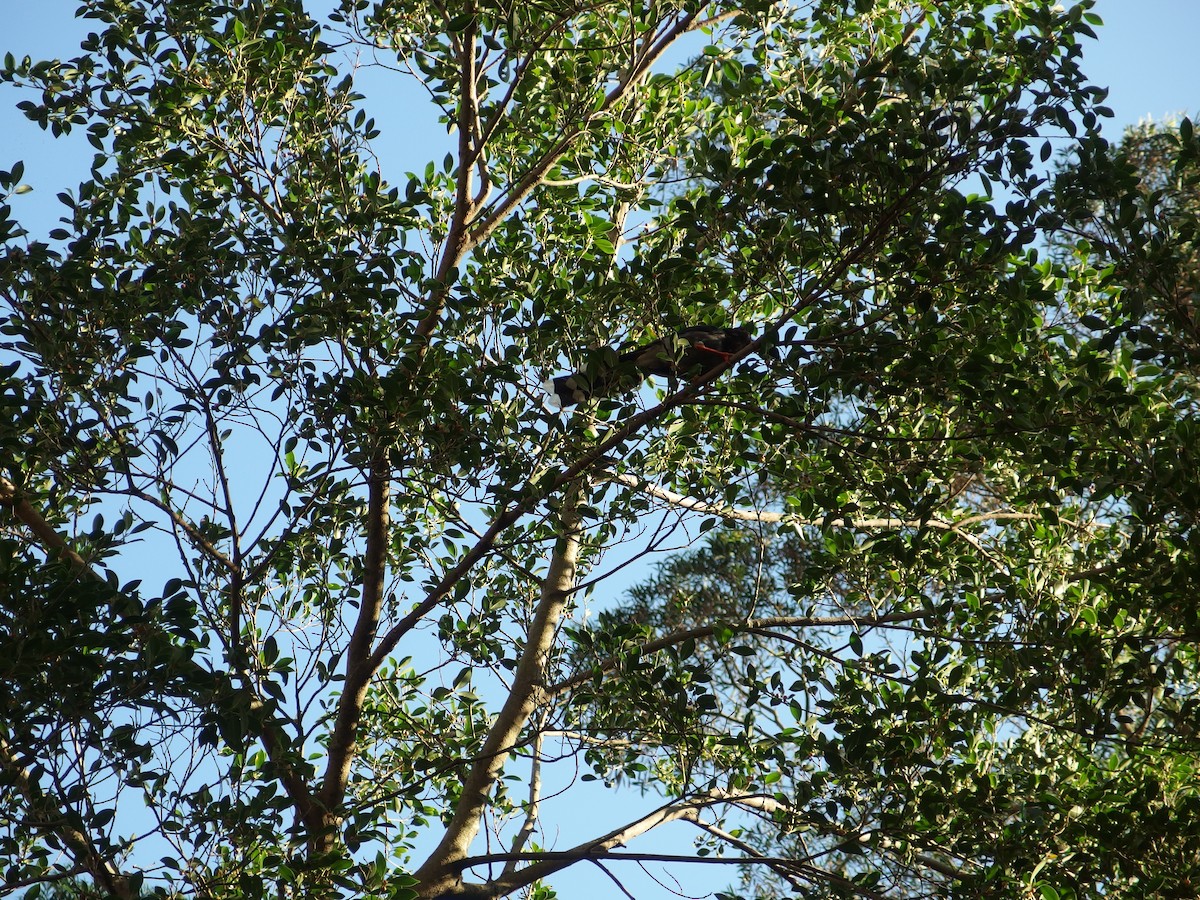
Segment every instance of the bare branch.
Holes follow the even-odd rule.
[[[666,805],[605,835],[566,851],[525,854],[502,854],[464,858],[452,864],[459,871],[489,862],[506,861],[530,861],[530,865],[511,873],[508,877],[498,879],[490,885],[500,895],[505,895],[585,859],[649,859],[654,855],[632,854],[612,854],[614,849],[626,846],[630,841],[664,824],[685,819],[695,814],[696,807],[710,805],[707,799]],[[696,857],[686,857],[691,861],[697,861]]]
[[[357,619],[346,654],[346,673],[335,724],[330,737],[330,745],[324,778],[319,795],[328,816],[342,803],[354,754],[359,721],[373,671],[371,649],[376,635],[383,604],[387,548],[389,541],[390,516],[389,512],[390,472],[381,454],[372,460],[368,487],[367,538],[364,563],[362,599]]]
[[[529,786],[529,797],[523,822],[511,844],[511,852],[520,854],[535,830],[539,813],[542,777],[541,772],[541,748],[545,733],[541,728],[537,728],[534,733],[531,751],[531,766]],[[510,860],[503,870],[502,877],[511,875],[517,864],[517,860]]]
[[[195,525],[181,514],[173,507],[159,498],[133,485],[131,477],[127,477],[127,488],[119,493],[136,498],[158,509],[169,517],[172,523],[187,535],[188,539],[205,554],[232,574],[238,572],[238,565],[204,536]]]
[[[414,874],[417,879],[429,886],[448,887],[460,880],[453,864],[464,857],[480,826],[481,817],[489,802],[488,796],[521,732],[537,707],[545,698],[545,665],[564,610],[575,587],[576,567],[581,545],[580,514],[584,485],[581,480],[567,488],[559,519],[561,532],[542,586],[541,595],[528,631],[527,640],[507,697],[495,719],[478,756],[466,775],[455,811],[438,846]]]
[[[284,740],[276,725],[265,713],[265,705],[253,687],[251,676],[244,670],[239,672],[252,714],[263,716],[263,726],[260,732],[262,743],[270,758],[279,766],[280,778],[300,817],[314,833],[325,831],[325,821],[317,812],[317,807],[305,781],[286,759]],[[106,580],[73,549],[7,479],[0,477],[0,505],[10,506],[16,515],[34,534],[43,546],[68,563],[75,571],[102,583]],[[180,662],[181,666],[187,665],[201,678],[209,678],[210,674],[197,664]]]
[[[796,873],[797,863],[793,862],[789,864],[779,865],[766,862],[764,854],[756,850],[753,846],[711,823],[703,821],[696,811],[693,816],[688,818],[695,826],[726,844],[737,849],[747,857],[762,860],[771,868],[774,873],[783,879],[795,889],[800,890],[805,880]]]

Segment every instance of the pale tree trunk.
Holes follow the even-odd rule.
[[[510,692],[464,781],[461,795],[445,834],[437,847],[415,873],[422,897],[436,897],[461,891],[460,874],[453,864],[467,857],[471,843],[477,835],[490,802],[489,796],[522,732],[540,703],[547,699],[545,687],[546,665],[557,629],[576,584],[576,569],[581,543],[579,508],[582,502],[583,478],[568,487],[559,518],[559,534],[530,627],[525,650],[518,664]]]

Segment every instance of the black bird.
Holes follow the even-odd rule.
[[[570,406],[598,396],[608,396],[633,388],[645,378],[652,375],[673,377],[700,375],[727,360],[752,342],[752,333],[746,328],[697,325],[681,329],[674,335],[622,352],[604,347],[583,370],[548,380],[545,386],[562,407]]]

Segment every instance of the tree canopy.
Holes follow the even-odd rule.
[[[1105,92],[1087,83],[1080,60],[1097,20],[1086,0],[1064,8],[1042,0],[810,0],[806,2],[344,2],[319,14],[297,0],[85,0],[78,14],[96,25],[73,60],[5,59],[0,76],[33,124],[96,149],[89,179],[61,193],[62,225],[43,237],[21,227],[23,165],[1,160],[0,491],[0,856],[7,884],[38,893],[222,897],[551,898],[556,874],[578,868],[621,897],[633,866],[706,867],[721,897],[1194,896],[1200,872],[1196,651],[1200,595],[1196,288],[1198,144],[1190,123],[1135,133],[1114,149],[1098,134]],[[744,327],[754,340],[700,366],[647,365],[670,376],[621,382],[565,412],[548,408],[541,384],[697,326]],[[406,173],[376,123],[391,84],[418,84],[446,127],[451,153]],[[569,805],[602,790],[622,798],[611,823]],[[678,824],[694,832],[670,853],[647,841]]]

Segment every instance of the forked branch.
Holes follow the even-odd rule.
[[[519,661],[509,693],[465,778],[454,814],[440,843],[415,875],[431,895],[456,887],[460,877],[455,864],[465,856],[482,823],[482,817],[489,804],[489,795],[501,773],[507,759],[538,706],[545,700],[545,669],[558,626],[576,584],[576,568],[581,546],[580,511],[584,490],[583,479],[567,487],[559,518],[559,534],[529,629],[525,648]]]

